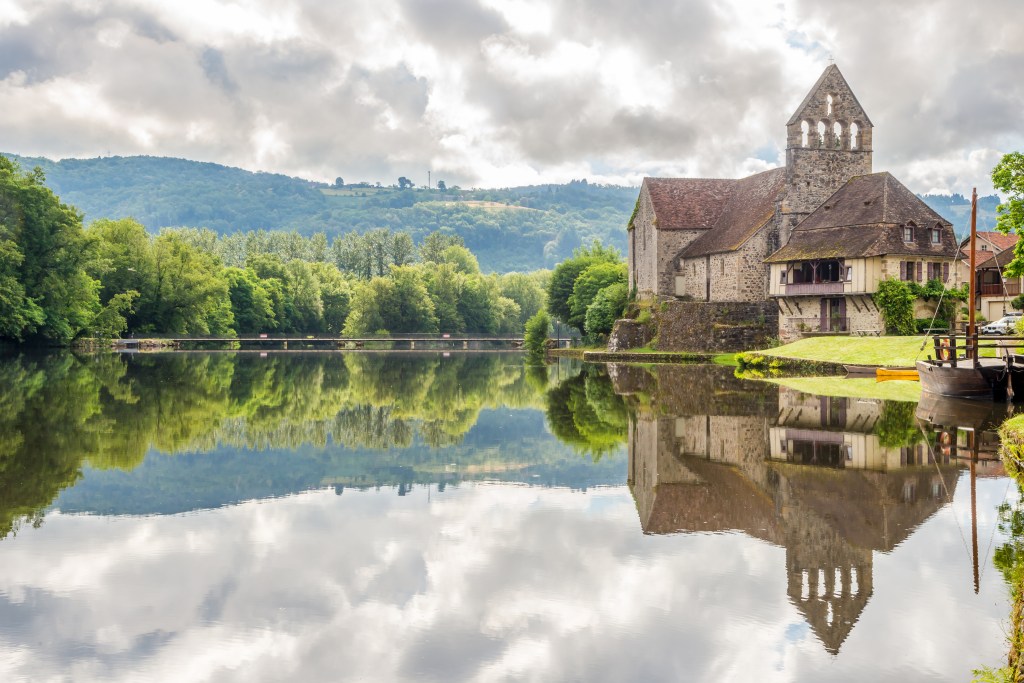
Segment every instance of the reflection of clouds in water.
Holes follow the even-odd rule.
[[[0,542],[0,673],[7,680],[69,677],[74,680],[276,681],[281,680],[801,680],[877,678],[878,670],[926,670],[962,680],[973,666],[1000,661],[1006,597],[997,572],[989,569],[981,600],[965,595],[962,548],[944,538],[956,529],[949,515],[938,514],[897,550],[876,560],[875,595],[835,660],[802,628],[804,621],[786,598],[785,550],[739,534],[641,535],[633,502],[626,488],[598,489],[589,493],[479,484],[428,496],[421,488],[402,498],[389,491],[348,495],[316,492],[191,514],[142,518],[51,515],[43,527]],[[1003,490],[980,487],[979,509],[994,506]],[[974,649],[968,662],[955,644],[967,632]],[[925,631],[929,644],[905,634]]]

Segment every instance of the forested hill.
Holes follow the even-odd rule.
[[[626,253],[626,225],[636,200],[637,188],[593,185],[583,180],[566,184],[478,190],[381,187],[364,184],[329,185],[276,174],[251,172],[215,164],[160,157],[111,157],[60,161],[5,155],[19,162],[24,171],[41,166],[50,187],[66,202],[84,212],[86,223],[98,218],[134,217],[153,232],[163,227],[207,227],[221,234],[260,229],[295,230],[307,236],[322,231],[330,238],[348,232],[384,228],[409,233],[418,244],[431,231],[446,229],[458,234],[478,258],[484,272],[527,271],[552,266],[570,256],[575,248],[596,238]]]
[[[323,231],[329,238],[352,231],[362,232],[381,227],[409,233],[418,244],[427,233],[444,228],[458,234],[478,258],[484,272],[526,271],[552,266],[570,256],[573,249],[596,238],[626,254],[626,225],[637,197],[638,188],[588,184],[585,180],[567,184],[479,190],[378,187],[364,183],[329,185],[272,173],[256,173],[210,163],[149,156],[53,160],[5,155],[18,161],[25,171],[39,165],[46,174],[47,184],[66,202],[84,211],[86,222],[99,218],[135,217],[153,233],[163,227],[207,227],[221,234],[260,229],[296,230],[304,236]],[[953,223],[959,235],[969,227],[970,203],[963,195],[922,195],[925,202]],[[998,197],[992,195],[979,199],[979,230],[993,230]]]

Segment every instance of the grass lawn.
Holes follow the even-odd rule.
[[[921,399],[920,382],[900,380],[879,382],[871,378],[804,377],[797,378],[771,379],[766,381],[802,392],[826,396],[917,402]]]
[[[922,336],[838,337],[809,337],[780,347],[755,352],[766,356],[846,364],[875,365],[893,367],[912,367],[918,358],[925,359],[932,350],[932,342],[930,337]],[[921,350],[924,342],[925,348]]]

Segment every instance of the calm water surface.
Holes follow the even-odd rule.
[[[963,456],[968,432],[919,425],[918,416],[951,425],[949,406],[815,396],[771,384],[734,379],[731,369],[705,366],[646,369],[572,364],[527,370],[518,354],[249,354],[239,353],[85,357],[60,355],[0,358],[0,681],[113,681],[760,681],[971,680],[971,669],[1003,662],[1009,596],[997,557],[1010,540],[998,522],[1020,504],[1020,494],[996,463],[981,461],[971,475]],[[955,419],[982,432],[997,416],[960,414]],[[995,448],[987,434],[977,438],[983,457]]]

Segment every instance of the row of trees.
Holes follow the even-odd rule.
[[[127,333],[220,334],[273,331],[310,333],[453,332],[509,333],[522,331],[525,321],[543,307],[547,273],[483,275],[476,259],[457,236],[444,232],[431,233],[417,247],[408,235],[382,230],[346,235],[330,243],[322,233],[307,238],[295,233],[256,232],[223,237],[204,229],[166,229],[153,237],[134,219],[98,220],[83,230],[81,213],[61,202],[46,186],[41,172],[22,173],[14,163],[0,157],[0,338],[66,343],[78,335],[112,336]]]

